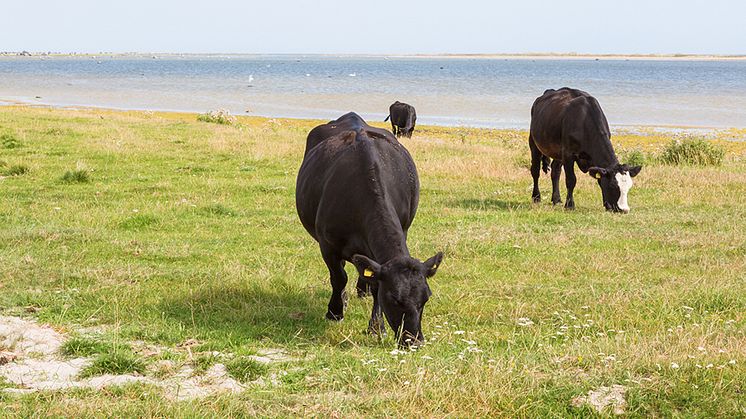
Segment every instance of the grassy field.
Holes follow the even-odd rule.
[[[0,416],[296,416],[457,416],[562,417],[600,414],[573,400],[603,386],[624,385],[627,416],[744,417],[746,408],[746,143],[715,140],[727,150],[722,167],[661,166],[653,158],[671,138],[659,133],[620,134],[613,138],[618,154],[643,156],[648,160],[630,193],[631,214],[617,215],[604,212],[599,189],[588,175],[579,176],[574,213],[550,206],[550,177],[542,176],[543,203],[532,205],[526,131],[421,127],[406,144],[418,167],[422,186],[420,209],[408,236],[412,255],[423,259],[443,249],[446,258],[431,284],[434,294],[424,313],[423,330],[430,342],[415,352],[397,353],[391,334],[382,341],[365,333],[371,299],[351,299],[344,323],[323,320],[329,295],[328,274],[315,242],[303,229],[295,213],[294,187],[307,133],[318,121],[240,118],[235,126],[198,122],[196,115],[13,107],[0,107],[0,216],[0,218],[0,315],[34,318],[78,339],[65,350],[97,356],[96,368],[154,374],[151,367],[164,359],[205,369],[220,358],[210,352],[232,355],[228,371],[243,381],[275,376],[275,384],[248,384],[245,392],[177,402],[164,398],[159,388],[145,384],[95,390],[50,391],[21,395],[0,392]],[[241,356],[279,347],[294,359],[259,367],[239,362]],[[141,342],[167,348],[155,355],[136,351]],[[734,130],[720,136],[744,136]],[[16,386],[0,379],[0,388]]]

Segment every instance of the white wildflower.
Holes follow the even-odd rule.
[[[525,327],[533,325],[534,323],[530,318],[524,317],[522,317],[517,320],[517,324],[520,326]]]

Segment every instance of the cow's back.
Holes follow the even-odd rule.
[[[563,141],[567,140],[564,136],[574,130],[582,130],[588,119],[593,118],[598,119],[599,112],[605,124],[605,119],[595,98],[583,91],[564,87],[558,90],[550,89],[546,90],[543,95],[536,99],[531,109],[531,117],[530,134],[532,139],[543,155],[555,159],[562,159]]]
[[[415,166],[407,150],[387,131],[358,124],[341,123],[337,120],[316,128],[309,135],[308,144],[315,144],[306,153],[298,176],[296,188],[296,205],[300,219],[307,231],[318,241],[343,248],[356,248],[362,254],[365,249],[360,249],[366,229],[372,224],[394,220],[398,223],[405,233],[414,218],[419,198],[419,183]]]

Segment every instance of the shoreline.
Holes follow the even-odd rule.
[[[483,53],[476,54],[462,53],[424,54],[365,54],[293,53],[190,53],[158,52],[103,52],[91,53],[25,52],[0,52],[0,58],[15,58],[22,59],[45,58],[96,58],[100,57],[121,58],[146,58],[151,59],[185,57],[284,57],[348,58],[413,59],[475,59],[496,60],[500,59],[513,60],[624,60],[647,61],[746,61],[746,55],[690,54],[601,54],[569,53]]]
[[[40,103],[34,103],[0,98],[0,108],[27,108],[54,109],[74,111],[138,112],[149,113],[160,113],[178,115],[192,115],[196,117],[200,112],[188,110],[156,109],[99,106],[91,105],[56,105]],[[694,125],[648,124],[610,124],[612,130],[630,131],[643,130],[649,130],[653,132],[670,132],[712,134],[731,131],[741,131],[746,129],[742,127],[725,127]],[[528,132],[529,124],[524,127],[493,127],[469,125],[427,123],[418,125],[424,127],[455,129],[496,130],[523,131]],[[234,116],[240,118],[280,119],[282,120],[324,122],[329,118],[280,116],[253,114],[231,114]]]

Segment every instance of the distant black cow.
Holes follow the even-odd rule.
[[[534,101],[531,111],[531,123],[529,141],[531,153],[531,171],[534,181],[532,196],[534,202],[540,202],[541,198],[538,183],[541,163],[547,172],[548,158],[551,158],[552,200],[553,204],[561,203],[559,188],[559,177],[563,166],[565,170],[567,193],[565,208],[574,209],[573,192],[576,182],[574,167],[575,162],[581,171],[597,179],[602,192],[604,207],[609,211],[629,213],[627,198],[628,192],[633,183],[632,178],[640,172],[641,166],[630,167],[619,163],[610,141],[610,132],[606,118],[597,100],[587,93],[576,89],[563,88],[558,90],[549,89]]]
[[[416,118],[416,112],[414,107],[408,104],[397,101],[391,105],[389,114],[384,121],[391,119],[392,131],[397,137],[404,136],[410,139],[415,128]]]
[[[388,131],[371,127],[355,113],[349,113],[336,120],[314,128],[308,135],[305,156],[298,175],[296,189],[296,207],[303,226],[319,243],[322,256],[329,270],[332,292],[326,317],[331,320],[343,320],[347,276],[344,269],[345,261],[352,261],[362,279],[370,284],[373,297],[373,308],[368,329],[373,333],[382,333],[385,329],[381,315],[382,311],[401,344],[421,342],[424,338],[421,329],[421,320],[424,306],[431,294],[427,279],[435,274],[442,259],[442,252],[423,262],[411,257],[406,243],[407,233],[417,210],[419,195],[419,181],[415,165],[408,151]],[[358,282],[358,291],[364,285]]]

